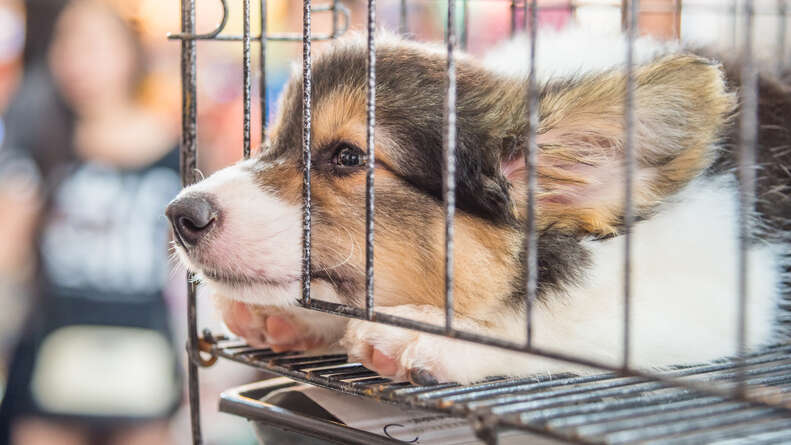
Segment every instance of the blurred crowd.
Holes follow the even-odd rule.
[[[187,443],[190,434],[184,387],[186,313],[184,272],[168,262],[168,234],[163,209],[179,190],[178,157],[181,105],[179,42],[166,39],[167,33],[180,31],[180,3],[176,0],[0,0],[0,308],[0,444],[154,444]],[[240,158],[242,150],[242,96],[241,45],[227,42],[198,42],[198,132],[200,169],[205,175]],[[260,378],[254,371],[228,363],[219,363],[201,374],[205,442],[218,444],[253,443],[253,437],[242,420],[217,413],[216,400],[221,390]],[[510,1],[469,1],[469,51],[479,55],[511,33]],[[301,57],[300,41],[269,43],[267,55],[267,93],[269,114],[275,110],[278,93]],[[410,0],[406,30],[417,40],[439,41],[443,38],[446,2],[430,0]],[[266,26],[270,33],[301,32],[301,2],[269,0]],[[213,30],[222,13],[220,2],[202,1],[197,2],[197,32]],[[401,26],[399,0],[378,1],[378,26],[395,31]],[[598,27],[619,27],[620,13],[611,8],[606,13],[578,11],[578,18]],[[544,11],[538,19],[542,26],[560,28],[572,20],[569,7]],[[365,1],[344,0],[351,13],[350,31],[362,32],[365,21]],[[222,329],[205,297],[199,300],[199,326]],[[242,24],[241,2],[231,2],[226,33],[241,34]],[[332,20],[328,13],[316,13],[313,22],[314,33],[329,32]],[[252,123],[261,122],[260,109],[254,100]],[[253,97],[259,98],[257,72],[254,68]],[[253,145],[260,143],[260,133],[253,125]],[[260,33],[258,20],[252,20],[253,35]],[[707,35],[698,27],[690,27],[690,34]],[[733,29],[719,18],[714,27]],[[258,2],[253,2],[253,17],[258,17]],[[544,0],[540,3],[564,4],[559,0]],[[252,66],[259,66],[254,50]],[[326,43],[316,42],[316,53]]]

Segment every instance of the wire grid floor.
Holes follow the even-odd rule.
[[[791,443],[791,418],[787,410],[709,395],[690,389],[637,377],[622,377],[612,373],[585,376],[557,375],[551,377],[493,378],[471,385],[447,383],[430,386],[417,386],[407,382],[395,382],[380,376],[357,363],[348,361],[344,354],[310,355],[294,352],[276,353],[268,349],[250,347],[243,340],[220,338],[209,349],[218,356],[307,383],[412,408],[425,409],[473,419],[482,438],[498,428],[519,428],[578,443],[629,444],[633,443],[666,444],[770,444]],[[743,370],[736,361],[724,360],[708,364],[678,368],[665,372],[667,376],[734,387],[743,373],[750,391],[771,390],[778,403],[791,402],[791,346],[771,347],[747,357]]]

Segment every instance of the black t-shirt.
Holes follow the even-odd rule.
[[[61,169],[49,196],[37,240],[38,266],[35,301],[11,364],[8,382],[0,416],[6,421],[21,415],[49,416],[89,421],[94,425],[158,418],[169,414],[179,402],[181,390],[175,351],[172,344],[166,305],[163,294],[168,276],[167,223],[163,208],[180,190],[177,150],[172,150],[158,161],[137,169],[120,169],[91,162],[76,162]]]
[[[52,324],[96,323],[161,329],[165,314],[158,307],[162,301],[162,293],[167,277],[167,223],[163,210],[179,191],[178,153],[174,150],[153,164],[134,170],[121,170],[93,163],[81,163],[70,166],[52,194],[38,240],[40,301],[50,307],[57,308],[49,316]]]

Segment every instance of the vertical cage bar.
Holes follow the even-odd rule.
[[[261,34],[260,41],[259,67],[260,75],[259,92],[261,116],[261,141],[262,147],[265,147],[267,142],[267,122],[268,106],[266,62],[267,38],[267,0],[260,0],[260,30]]]
[[[633,175],[635,166],[634,147],[635,126],[634,109],[634,45],[638,30],[638,15],[640,4],[639,0],[632,0],[626,4],[628,8],[626,25],[627,29],[626,76],[625,107],[625,144],[624,209],[624,248],[623,293],[624,310],[623,315],[623,368],[628,370],[630,359],[631,334],[632,248],[632,226],[634,222],[633,201]]]
[[[510,35],[512,38],[515,34],[517,29],[516,28],[517,23],[516,22],[516,10],[517,6],[516,4],[516,0],[511,0],[510,5]]]
[[[621,28],[624,32],[628,31],[629,11],[630,4],[628,0],[621,0]]]
[[[196,71],[196,44],[193,39],[185,38],[181,41],[182,115],[182,128],[180,146],[180,171],[183,187],[194,183],[197,167],[197,109],[196,102],[197,94]],[[187,367],[188,375],[188,392],[192,438],[193,444],[198,445],[202,443],[202,435],[200,421],[200,404],[198,364],[193,358],[198,356],[198,347],[196,292],[195,278],[192,273],[188,273],[187,282],[187,299],[188,333],[187,337],[188,359]],[[194,0],[181,0],[181,30],[182,34],[190,35],[194,33],[195,21],[195,7]]]
[[[303,123],[302,135],[303,151],[303,252],[302,275],[302,303],[307,305],[311,303],[310,290],[311,246],[311,195],[310,191],[311,183],[311,52],[311,0],[303,0],[303,105],[303,113],[302,117]]]
[[[735,50],[738,46],[738,41],[737,37],[738,31],[738,18],[739,4],[739,0],[732,0],[730,8],[731,17],[732,17],[731,23],[732,27],[731,34],[731,45]]]
[[[777,8],[778,22],[776,56],[776,75],[780,78],[785,68],[786,47],[787,27],[787,0],[777,0]]]
[[[339,12],[338,8],[338,4],[339,0],[333,0],[332,3],[332,39],[338,37],[338,22],[339,18],[338,13]]]
[[[461,37],[460,41],[461,49],[465,51],[468,49],[469,31],[469,4],[468,0],[462,0],[462,20]]]
[[[197,285],[194,274],[188,273],[187,295],[188,301],[188,341],[187,346],[188,350],[188,392],[190,408],[190,413],[192,437],[194,445],[199,445],[203,443],[202,436],[200,414],[200,390],[197,359],[199,356],[197,326],[197,307],[196,303]]]
[[[529,60],[530,65],[528,79],[527,95],[528,119],[526,136],[527,140],[525,157],[527,180],[526,225],[525,247],[526,267],[526,346],[529,350],[532,346],[532,310],[537,294],[537,281],[538,265],[536,223],[536,212],[535,191],[537,186],[536,177],[536,162],[538,147],[536,137],[538,126],[538,95],[536,85],[536,46],[538,18],[537,0],[531,0],[529,12],[530,17],[529,28],[530,37]]]
[[[675,27],[674,32],[674,39],[681,39],[682,14],[682,0],[675,0],[674,17],[674,23]]]
[[[456,40],[455,21],[455,0],[449,0],[447,10],[447,91],[445,115],[446,121],[444,148],[445,153],[445,163],[443,187],[443,194],[445,202],[445,322],[446,332],[451,332],[454,308],[453,281],[454,276],[453,272],[454,258],[453,252],[454,242],[455,195],[456,145],[456,74],[455,51]]]
[[[367,120],[366,124],[367,156],[366,197],[366,315],[369,320],[373,320],[374,308],[374,203],[375,137],[375,83],[376,77],[375,66],[376,62],[375,41],[375,26],[376,4],[375,0],[368,0],[367,31]]]
[[[250,52],[250,0],[243,0],[243,36],[242,40],[243,44],[243,155],[244,159],[250,158],[251,144],[250,132],[251,130],[251,73]]]
[[[409,32],[408,19],[408,11],[407,0],[400,0],[399,11],[399,35],[404,36]]]
[[[739,163],[738,168],[740,181],[738,259],[738,300],[739,314],[737,340],[741,364],[738,390],[743,396],[745,389],[745,379],[744,358],[746,354],[747,309],[748,277],[748,250],[751,231],[750,215],[754,207],[755,193],[755,153],[757,141],[758,115],[758,72],[753,56],[753,21],[754,11],[752,1],[748,0],[743,5],[743,17],[742,78],[742,108],[740,127]]]
[[[197,108],[196,104],[197,94],[196,67],[196,40],[184,37],[181,41],[181,69],[182,91],[182,128],[180,146],[180,169],[183,186],[188,186],[195,182],[195,178],[197,166]],[[194,0],[181,0],[182,34],[188,35],[194,33],[195,11]]]

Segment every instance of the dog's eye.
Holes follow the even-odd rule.
[[[349,144],[341,144],[336,150],[333,159],[333,164],[340,168],[352,168],[364,166],[366,159],[365,154],[358,148]]]

